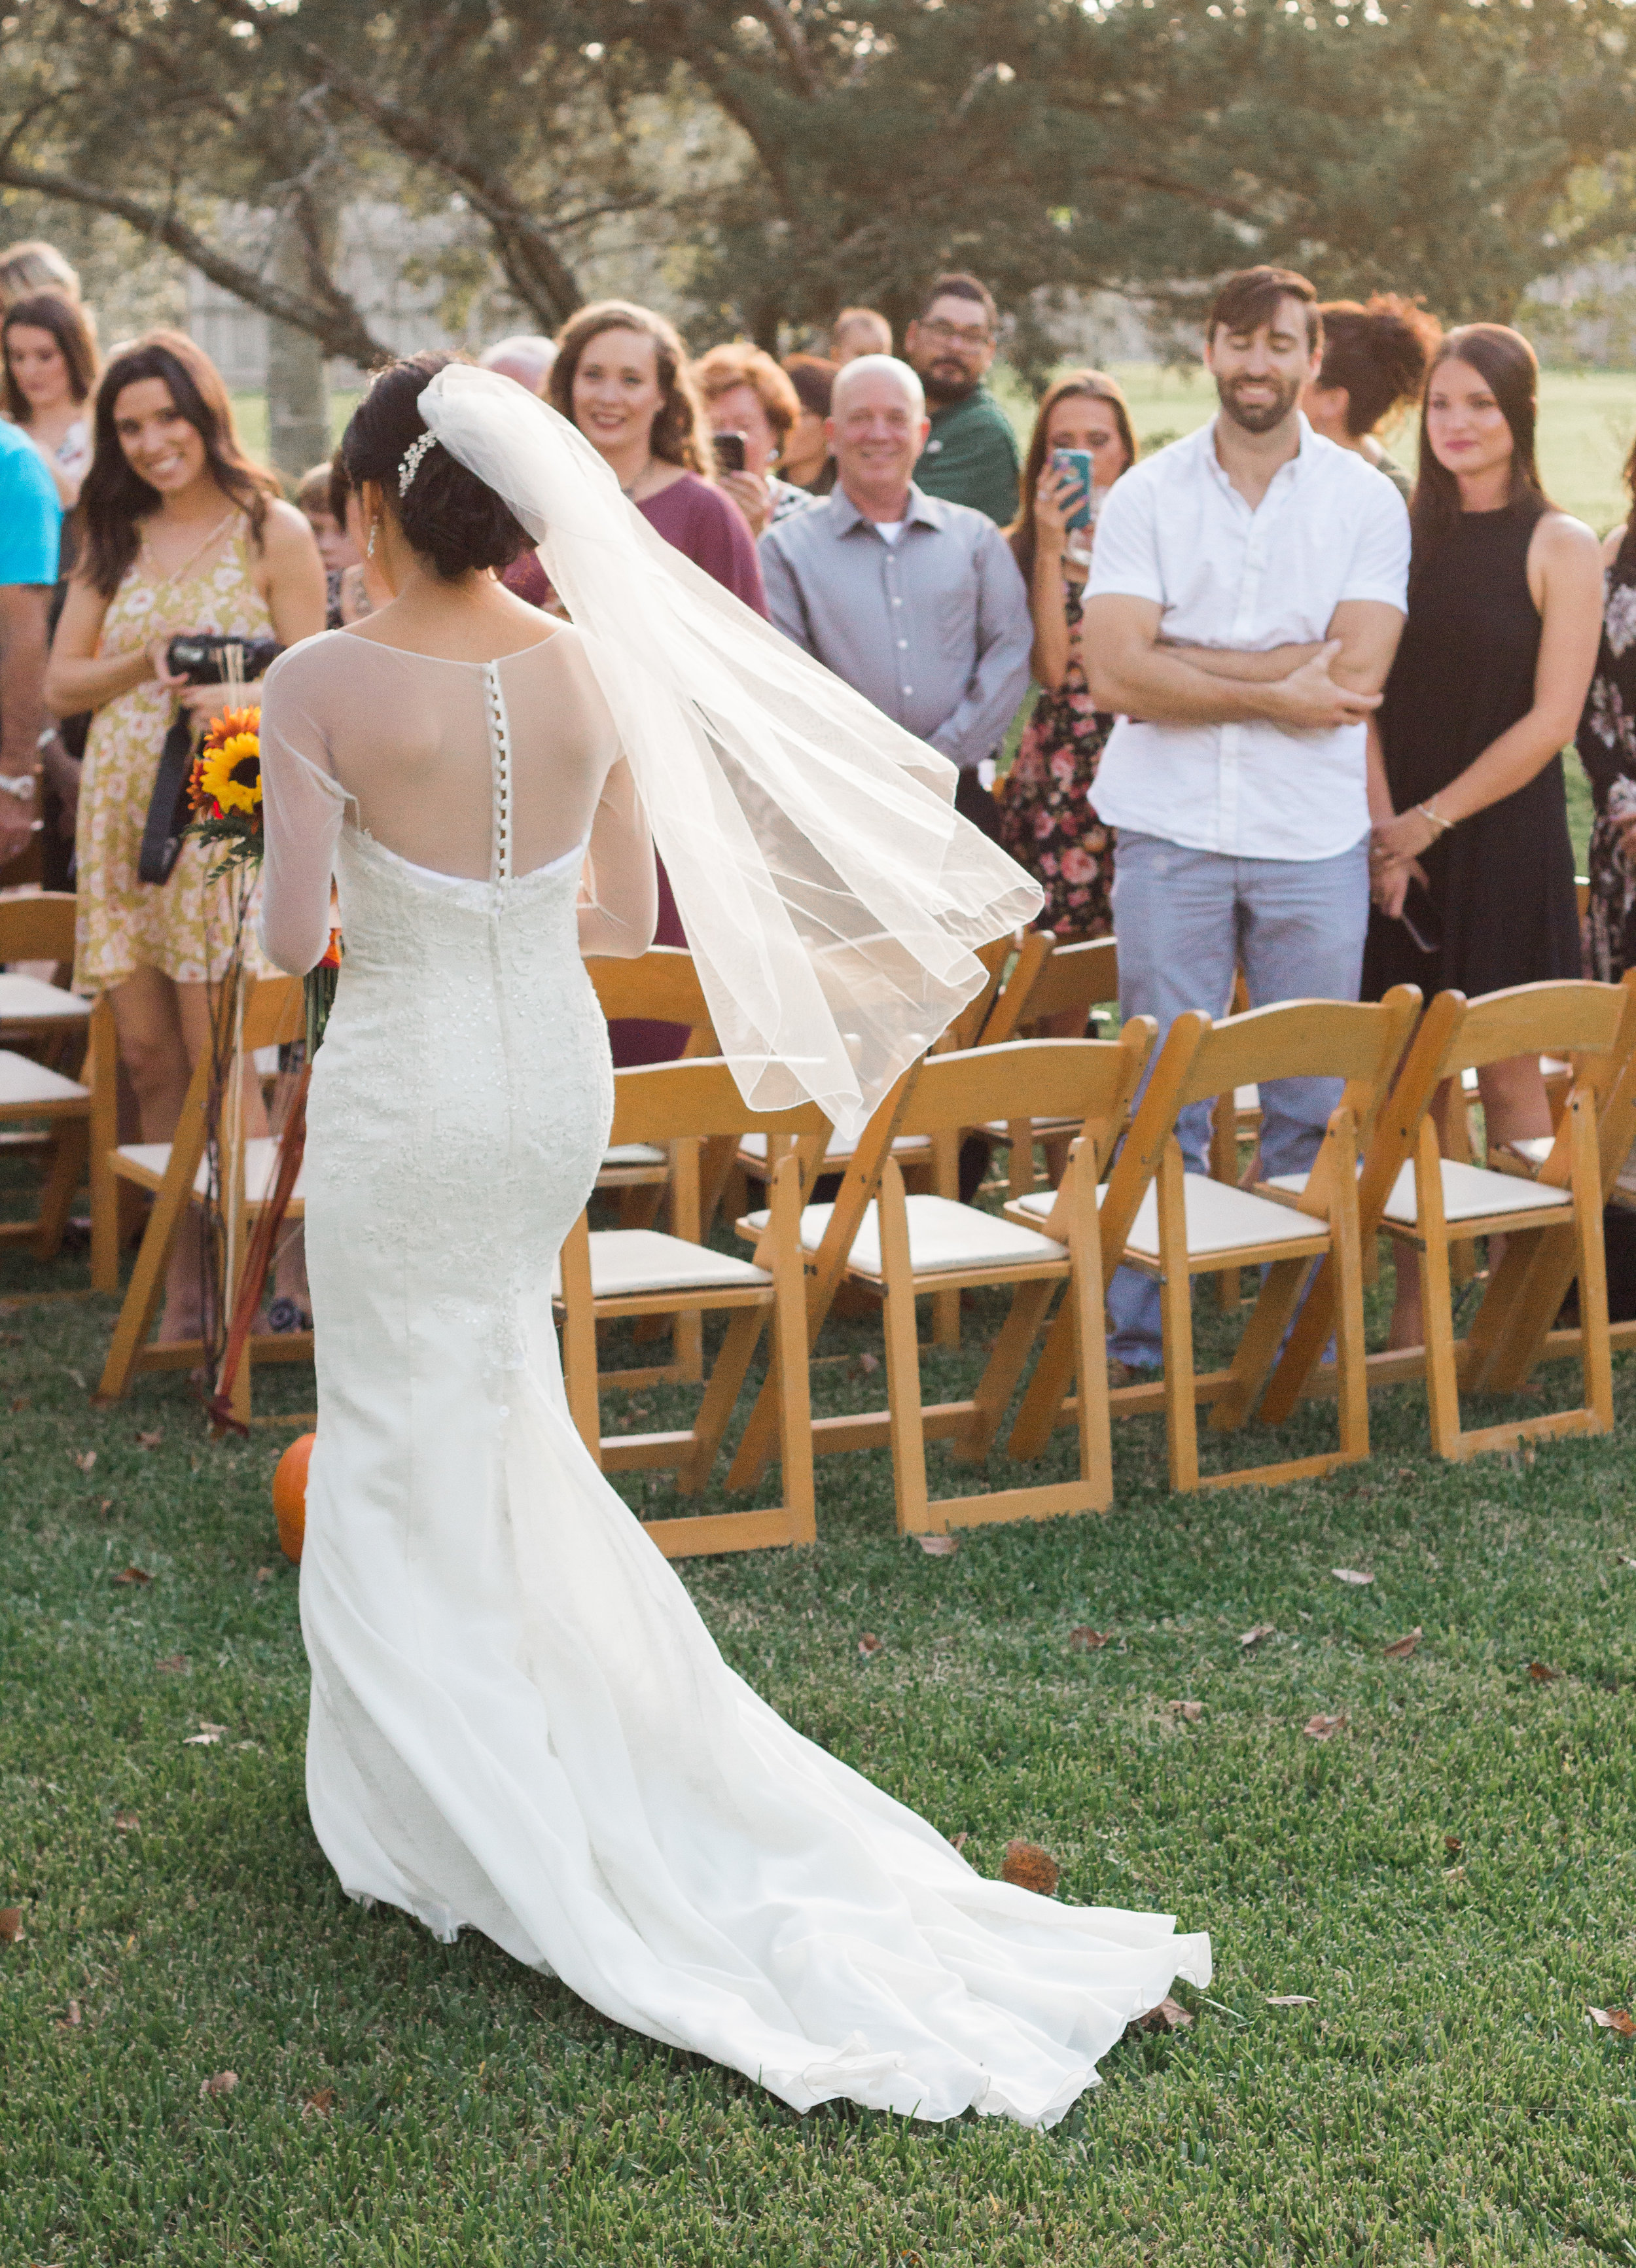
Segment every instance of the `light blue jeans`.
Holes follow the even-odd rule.
[[[1220,1016],[1229,1004],[1236,966],[1242,966],[1253,1007],[1293,998],[1357,998],[1369,904],[1367,838],[1338,857],[1312,861],[1239,858],[1190,849],[1150,836],[1121,830],[1117,836],[1112,903],[1118,950],[1121,1015],[1149,1014],[1159,1022],[1161,1048],[1175,1018],[1193,1007]],[[1308,1169],[1342,1090],[1339,1080],[1311,1079],[1270,1082],[1260,1088],[1262,1167],[1267,1175]],[[1152,1278],[1121,1266],[1109,1284],[1109,1354],[1132,1366],[1158,1366],[1162,1359],[1159,1288]],[[1212,1106],[1201,1102],[1183,1112],[1176,1128],[1187,1172],[1206,1173]]]

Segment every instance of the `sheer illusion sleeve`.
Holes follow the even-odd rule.
[[[348,795],[330,770],[326,732],[312,702],[304,697],[304,672],[298,666],[303,648],[296,647],[273,665],[265,682],[261,723],[265,851],[259,929],[263,950],[276,966],[292,975],[304,975],[321,959],[330,935],[331,877]]]
[[[630,764],[622,755],[608,771],[595,811],[586,858],[578,907],[578,931],[581,953],[586,956],[637,957],[652,946],[658,920],[658,887],[652,836]]]

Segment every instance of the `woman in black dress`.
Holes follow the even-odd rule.
[[[1432,994],[1452,986],[1472,997],[1527,982],[1579,976],[1581,952],[1560,750],[1574,733],[1595,664],[1602,619],[1600,551],[1591,530],[1551,506],[1540,482],[1534,448],[1538,367],[1526,339],[1505,327],[1478,323],[1448,333],[1432,364],[1423,406],[1407,622],[1370,740],[1373,911],[1362,989],[1371,998],[1405,980]],[[1551,1131],[1549,1108],[1537,1057],[1521,1057],[1485,1067],[1478,1079],[1490,1146]],[[1393,1344],[1420,1342],[1418,1273],[1401,1270]]]
[[[1603,544],[1605,577],[1602,637],[1593,680],[1577,736],[1578,752],[1592,788],[1595,814],[1588,855],[1589,896],[1587,942],[1588,973],[1602,982],[1618,982],[1636,961],[1636,453],[1633,447],[1624,474],[1633,504],[1625,523],[1612,530]]]

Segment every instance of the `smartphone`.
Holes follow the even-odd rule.
[[[1435,906],[1425,885],[1412,876],[1408,884],[1400,918],[1414,944],[1420,952],[1428,955],[1439,952],[1442,942],[1442,925]]]
[[[1095,514],[1093,499],[1092,460],[1089,451],[1058,450],[1052,452],[1052,464],[1055,470],[1074,475],[1076,491],[1065,521],[1066,529],[1071,533],[1081,532],[1092,526]]]
[[[742,472],[746,468],[745,437],[740,432],[726,431],[715,433],[712,439],[715,465],[719,472]]]

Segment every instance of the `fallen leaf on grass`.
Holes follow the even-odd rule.
[[[1596,2028],[1609,2029],[1624,2037],[1636,2037],[1636,2021],[1627,2010],[1591,2007],[1587,2009],[1588,2017]]]
[[[880,1359],[871,1352],[866,1351],[859,1356],[859,1369],[866,1375],[872,1375],[880,1370]]]
[[[883,1641],[876,1635],[871,1632],[864,1632],[858,1642],[859,1653],[866,1659],[871,1658],[883,1649]]]
[[[1168,1995],[1155,2007],[1133,2021],[1126,2031],[1171,2032],[1190,2026],[1193,2021],[1192,2014]]]
[[[127,1832],[140,1830],[140,1815],[132,1811],[122,1811],[114,1815],[114,1824],[120,1832]]]
[[[20,1909],[14,1907],[0,1909],[0,1944],[13,1944],[23,1937],[22,1917]]]
[[[225,1726],[213,1724],[206,1720],[201,1720],[201,1729],[195,1734],[184,1737],[183,1745],[208,1745],[218,1743],[228,1730]]]
[[[1101,1631],[1087,1626],[1079,1626],[1070,1632],[1070,1644],[1084,1650],[1097,1650],[1109,1643],[1112,1633]]]
[[[28,1410],[32,1406],[32,1397],[25,1395],[12,1400],[10,1405],[11,1413],[17,1414]]]
[[[335,2089],[331,2086],[309,2092],[303,2099],[303,2115],[328,2117],[333,2110],[335,2101]]]
[[[113,1498],[104,1498],[99,1502],[99,1510],[101,1515],[107,1516],[113,1507]]]
[[[155,1449],[161,1445],[164,1438],[162,1430],[138,1431],[135,1437],[138,1446],[144,1450]]]
[[[1316,2005],[1316,1996],[1296,1994],[1286,1994],[1265,1997],[1268,2007],[1286,2008]]]
[[[238,2082],[238,2074],[231,2070],[225,2070],[206,2079],[202,2082],[199,2092],[201,2099],[225,2096],[234,2089]]]
[[[153,1580],[152,1574],[131,1564],[112,1578],[114,1584],[123,1586],[145,1586]]]
[[[1008,1842],[1002,1867],[1002,1879],[1009,1883],[1049,1896],[1056,1891],[1060,1871],[1057,1861],[1043,1847],[1022,1839]]]
[[[1445,1850],[1452,1857],[1456,1856],[1463,1848],[1462,1837],[1452,1834],[1446,1834],[1444,1839]]]
[[[188,1674],[190,1666],[187,1658],[179,1653],[173,1656],[160,1659],[156,1663],[156,1668],[161,1672],[178,1674]]]
[[[940,1557],[954,1556],[958,1549],[958,1540],[950,1535],[922,1534],[916,1538],[921,1550],[928,1556]]]
[[[274,1571],[270,1565],[262,1565],[254,1570],[254,1580],[258,1584],[269,1582],[272,1580]]]
[[[1373,1572],[1338,1567],[1331,1570],[1333,1576],[1343,1583],[1352,1586],[1370,1586],[1374,1580]]]
[[[1205,1706],[1200,1701],[1190,1700],[1171,1701],[1164,1705],[1166,1712],[1173,1716],[1179,1716],[1189,1723],[1197,1723],[1202,1717]]]
[[[961,1830],[949,1839],[953,1848],[958,1852],[962,1850],[969,1838],[969,1830]]]
[[[1304,1734],[1315,1741],[1323,1742],[1330,1740],[1348,1722],[1347,1712],[1336,1715],[1316,1714],[1308,1719],[1301,1728]]]
[[[1617,1555],[1618,1564],[1629,1568],[1636,1568],[1636,1556],[1621,1552]]]
[[[1560,1670],[1540,1660],[1532,1660],[1527,1666],[1527,1673],[1531,1679],[1539,1683],[1552,1682],[1559,1679],[1563,1674]]]
[[[1257,1624],[1241,1635],[1239,1641],[1241,1647],[1247,1649],[1257,1645],[1267,1638],[1276,1634],[1278,1626],[1270,1623]]]
[[[83,2017],[80,2005],[77,1999],[70,1999],[67,2003],[65,2015],[56,2020],[56,2029],[64,2031],[82,2028]]]
[[[81,1452],[70,1452],[71,1460],[82,1473],[89,1474],[94,1468],[97,1462],[97,1452],[94,1448]]]
[[[1387,1645],[1382,1650],[1386,1659],[1404,1659],[1413,1654],[1420,1643],[1423,1636],[1422,1626],[1418,1626],[1401,1638]]]

